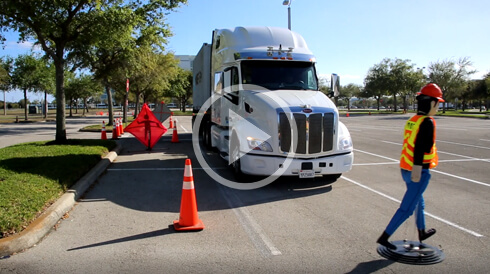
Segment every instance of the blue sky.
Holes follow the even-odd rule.
[[[317,59],[317,70],[319,75],[329,75],[334,72],[341,76],[341,85],[351,83],[362,84],[369,68],[387,58],[408,59],[418,67],[427,67],[430,63],[450,59],[457,61],[460,57],[469,57],[477,71],[473,78],[480,78],[490,71],[490,36],[487,31],[490,26],[490,0],[469,0],[465,1],[445,0],[340,0],[335,1],[323,0],[293,0],[291,6],[292,30],[302,35]],[[167,21],[175,35],[169,39],[168,49],[179,55],[196,55],[203,42],[211,42],[212,30],[219,28],[232,28],[236,26],[274,26],[287,28],[287,6],[282,5],[283,0],[188,0],[188,5],[180,8],[167,16]],[[16,37],[7,42],[5,50],[0,49],[0,56],[7,55],[14,56],[19,53],[27,53],[30,49],[30,45],[16,45]],[[9,102],[16,92],[11,92],[6,95]]]

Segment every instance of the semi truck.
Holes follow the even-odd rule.
[[[315,58],[301,35],[288,29],[273,27],[238,27],[230,29],[217,29],[213,31],[211,43],[204,43],[193,61],[193,102],[194,122],[198,116],[199,123],[194,124],[194,134],[199,134],[204,146],[215,151],[228,162],[238,180],[248,175],[269,176],[296,176],[300,178],[324,177],[337,178],[343,173],[351,170],[353,161],[353,146],[351,137],[347,128],[339,119],[339,113],[335,105],[327,95],[319,90],[318,78],[315,67]]]

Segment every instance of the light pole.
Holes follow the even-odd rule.
[[[291,10],[290,5],[291,7],[292,0],[284,0],[283,3],[283,5],[287,5],[288,7],[288,29],[291,30]]]

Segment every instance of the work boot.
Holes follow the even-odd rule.
[[[377,243],[384,246],[385,247],[390,249],[395,250],[398,248],[387,240],[392,235],[390,235],[384,231],[382,235],[378,238]]]
[[[426,229],[418,230],[419,240],[421,242],[426,239],[430,237],[436,233],[436,230],[433,228],[432,228],[426,231],[424,230]]]

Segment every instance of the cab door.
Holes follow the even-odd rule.
[[[225,126],[230,126],[230,113],[234,112],[239,114],[240,107],[239,100],[239,81],[238,68],[233,66],[227,68],[224,70],[223,85],[224,86],[221,101],[221,115],[222,121],[225,121]]]

